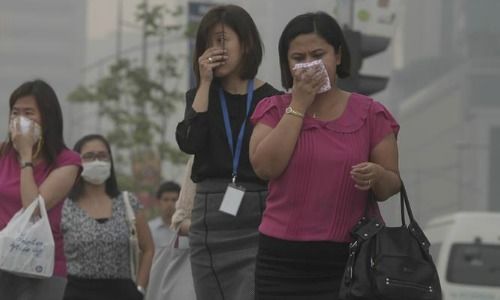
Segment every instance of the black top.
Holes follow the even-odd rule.
[[[108,221],[110,219],[108,218],[98,218],[94,219],[99,223],[102,224]]]
[[[192,170],[191,179],[196,183],[208,178],[232,179],[232,156],[226,136],[222,111],[218,94],[218,85],[214,83],[210,86],[208,112],[196,113],[192,107],[197,89],[190,89],[186,94],[186,107],[184,120],[177,125],[176,132],[176,140],[181,150],[186,153],[195,155]],[[254,90],[251,109],[245,130],[238,172],[237,181],[253,182],[265,184],[266,182],[257,177],[249,161],[249,142],[253,127],[249,120],[258,102],[264,98],[282,93],[266,83]],[[246,94],[231,94],[224,91],[226,97],[233,138],[234,146],[237,142],[237,137],[246,113]]]

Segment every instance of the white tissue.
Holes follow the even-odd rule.
[[[323,62],[321,59],[306,63],[298,63],[294,65],[293,70],[299,69],[302,68],[310,68],[319,65],[321,69],[321,72],[325,75],[326,79],[325,83],[321,86],[317,93],[323,93],[331,89],[331,86],[329,77]]]

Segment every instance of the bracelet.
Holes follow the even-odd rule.
[[[30,161],[26,162],[22,162],[22,163],[20,167],[22,169],[27,168],[25,167],[29,167],[33,168],[33,163]]]
[[[137,288],[138,291],[144,296],[146,293],[146,291],[142,286],[138,285]]]
[[[304,114],[299,112],[295,110],[290,106],[288,106],[285,111],[286,114],[289,114],[297,117],[304,118]]]

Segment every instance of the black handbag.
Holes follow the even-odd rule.
[[[368,204],[363,217],[351,231],[354,239],[349,245],[349,256],[340,288],[339,299],[344,300],[429,300],[442,300],[440,281],[436,268],[429,251],[430,243],[417,223],[414,219],[404,185],[402,182],[400,194],[402,227],[386,227],[380,219],[368,218]],[[405,205],[410,222],[407,226],[405,219]],[[374,201],[372,193],[370,193],[370,201]]]

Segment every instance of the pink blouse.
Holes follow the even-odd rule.
[[[304,119],[301,133],[289,163],[283,174],[269,182],[269,192],[263,217],[259,230],[265,235],[286,240],[305,241],[328,241],[347,242],[351,240],[350,230],[362,216],[367,202],[367,192],[356,189],[354,182],[350,175],[351,167],[359,163],[368,161],[371,150],[388,135],[393,133],[397,136],[400,127],[388,110],[381,104],[366,96],[354,93],[350,96],[345,110],[339,118],[331,121],[322,121],[306,116]],[[274,128],[278,124],[291,100],[291,93],[264,98],[256,108],[251,119],[254,124],[261,123]],[[377,204],[370,207],[370,215],[381,216]]]
[[[16,152],[13,150],[0,158],[0,230],[4,228],[15,213],[22,208],[20,188],[20,168],[16,156]],[[64,202],[62,198],[59,203],[53,207],[48,211],[48,215],[55,243],[55,257],[54,276],[66,277],[66,262],[63,250],[63,238],[60,226],[62,206]],[[81,160],[79,154],[68,149],[63,149],[56,158],[55,168],[72,165],[81,166]],[[46,163],[42,161],[34,167],[34,176],[36,184],[39,186],[43,183],[53,169],[47,167]]]

